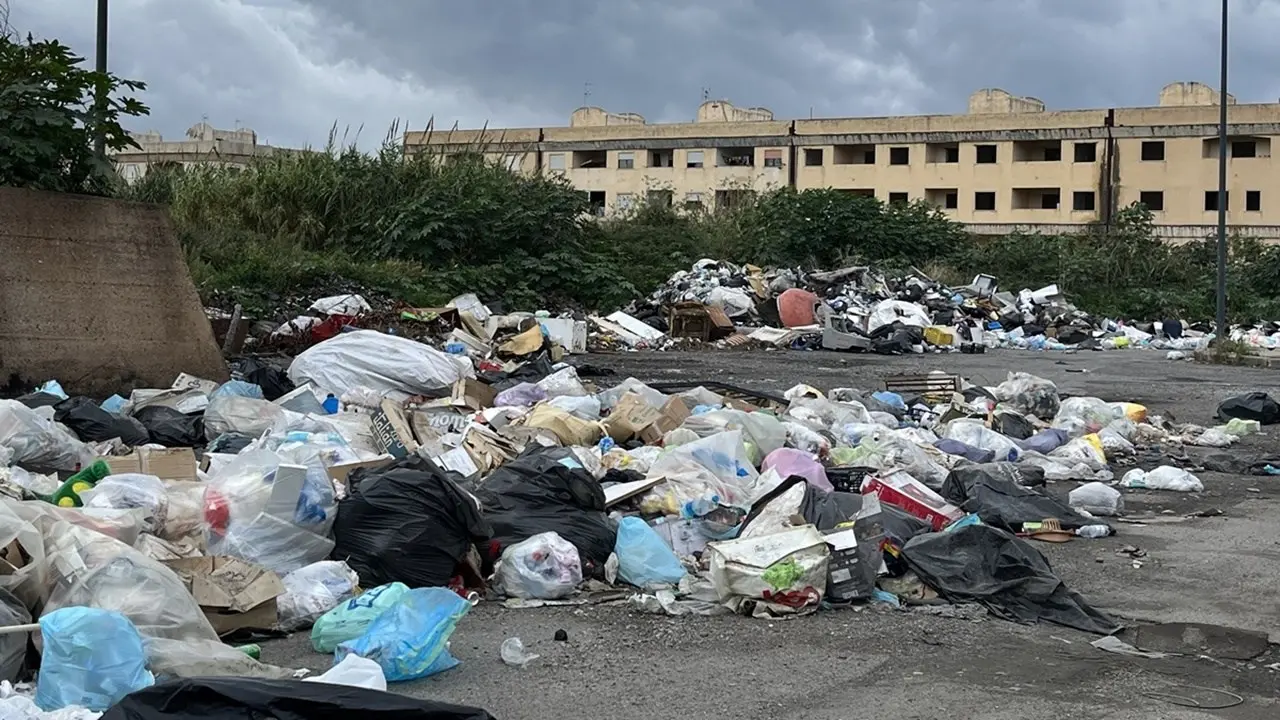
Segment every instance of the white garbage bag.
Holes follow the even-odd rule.
[[[417,341],[369,330],[363,330],[340,334],[305,351],[295,358],[288,371],[290,378],[297,386],[309,382],[326,391],[338,394],[360,387],[386,392],[400,392],[410,395],[429,393],[450,386],[458,380],[475,377],[473,364],[467,357],[449,355]]]
[[[1096,516],[1117,516],[1123,513],[1124,505],[1122,493],[1107,484],[1096,482],[1090,482],[1071,491],[1068,496],[1069,505],[1075,509],[1084,511]]]
[[[502,590],[510,597],[530,599],[559,599],[571,595],[583,580],[580,557],[576,547],[555,532],[546,532],[531,537],[506,549],[503,553],[496,575]]]
[[[921,306],[908,302],[896,300],[884,300],[877,304],[872,311],[868,320],[868,331],[873,332],[879,328],[895,322],[900,322],[905,325],[923,328],[932,325],[932,320]]]
[[[815,608],[821,601],[826,589],[829,549],[822,534],[809,524],[798,528],[759,537],[709,543],[707,549],[710,559],[710,576],[721,601],[735,610],[745,600],[752,599],[764,602],[774,612],[793,613]]]
[[[1124,475],[1121,481],[1122,487],[1139,489],[1166,490],[1180,492],[1202,492],[1204,488],[1202,482],[1195,476],[1183,469],[1170,466],[1161,466],[1148,472],[1140,469],[1132,469]]]
[[[706,304],[723,309],[726,315],[731,318],[743,316],[751,311],[755,304],[750,294],[741,289],[722,287],[716,287],[708,295]]]
[[[66,471],[76,470],[78,466],[92,461],[93,453],[88,447],[66,429],[54,422],[51,408],[32,410],[16,400],[0,400],[0,451],[7,459],[7,463],[28,465]]]

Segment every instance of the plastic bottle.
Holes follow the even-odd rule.
[[[1080,537],[1093,539],[1107,537],[1111,534],[1111,528],[1106,525],[1097,524],[1084,526],[1076,530],[1076,535]]]
[[[334,394],[328,394],[322,404],[325,410],[329,414],[336,414],[339,409],[339,402]]]

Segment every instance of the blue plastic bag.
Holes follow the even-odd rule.
[[[339,662],[351,653],[376,661],[382,668],[388,682],[406,681],[424,678],[456,667],[460,663],[448,650],[447,643],[458,622],[470,609],[472,603],[446,588],[433,587],[413,589],[404,594],[399,601],[376,618],[359,638],[341,644],[335,653],[335,662]]]
[[[396,605],[410,589],[402,583],[396,582],[373,588],[338,605],[324,614],[314,623],[311,634],[313,648],[318,652],[333,652],[341,644],[358,638],[363,635],[374,620],[388,609]]]
[[[99,406],[107,412],[114,414],[121,414],[124,406],[128,400],[117,394],[114,394],[102,402]]]
[[[146,668],[146,654],[141,637],[130,620],[119,612],[85,607],[73,606],[56,610],[42,617],[39,622],[43,642],[42,663],[38,676],[35,702],[44,711],[54,711],[69,706],[81,706],[94,711],[105,711],[130,693],[154,685],[154,677]]]
[[[262,400],[265,400],[264,393],[260,386],[249,382],[237,380],[230,380],[217,388],[210,397],[236,396]]]
[[[628,583],[643,588],[653,585],[676,584],[685,576],[686,571],[679,559],[658,533],[651,528],[643,519],[636,517],[625,517],[620,521],[615,546],[615,552],[618,558],[618,577]]]

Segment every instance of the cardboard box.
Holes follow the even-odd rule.
[[[666,433],[681,426],[685,420],[689,418],[691,414],[683,400],[678,397],[672,397],[664,405],[656,419],[640,431],[639,436],[641,440],[647,444],[657,444],[662,440]]]
[[[951,504],[907,473],[899,469],[880,475],[868,477],[862,489],[863,494],[875,494],[882,501],[896,506],[930,523],[935,531],[940,531],[948,524],[964,515],[963,511]]]
[[[648,404],[638,393],[628,392],[621,397],[610,414],[603,422],[606,431],[613,440],[619,443],[627,442],[660,418],[663,411]]]
[[[463,379],[456,382],[452,388],[450,404],[455,407],[463,408],[475,412],[492,407],[497,393],[492,387],[476,379]]]
[[[271,630],[277,623],[277,597],[285,592],[283,584],[276,574],[258,566],[235,558],[223,557],[199,557],[171,560],[164,563],[179,575],[220,637],[242,629]]]
[[[535,407],[525,420],[526,427],[543,429],[555,436],[564,446],[592,446],[600,439],[602,432],[600,423],[586,421],[554,406],[544,403]]]
[[[197,481],[197,463],[194,451],[190,448],[155,449],[149,448],[137,448],[134,452],[124,456],[115,456],[102,458],[110,468],[112,474],[136,473],[156,476],[163,480],[180,481]]]
[[[345,485],[350,474],[356,470],[364,468],[379,468],[391,463],[395,460],[388,455],[388,456],[368,460],[330,466],[327,469],[328,476],[335,482]]]

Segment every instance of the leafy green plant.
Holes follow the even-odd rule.
[[[143,91],[145,84],[82,68],[84,59],[56,40],[35,41],[30,35],[22,42],[5,33],[0,34],[0,185],[77,193],[108,194],[114,184],[114,171],[109,162],[93,153],[94,138],[101,134],[109,150],[137,147],[121,124],[121,118],[147,115],[149,109],[134,97],[118,97],[119,91]]]

